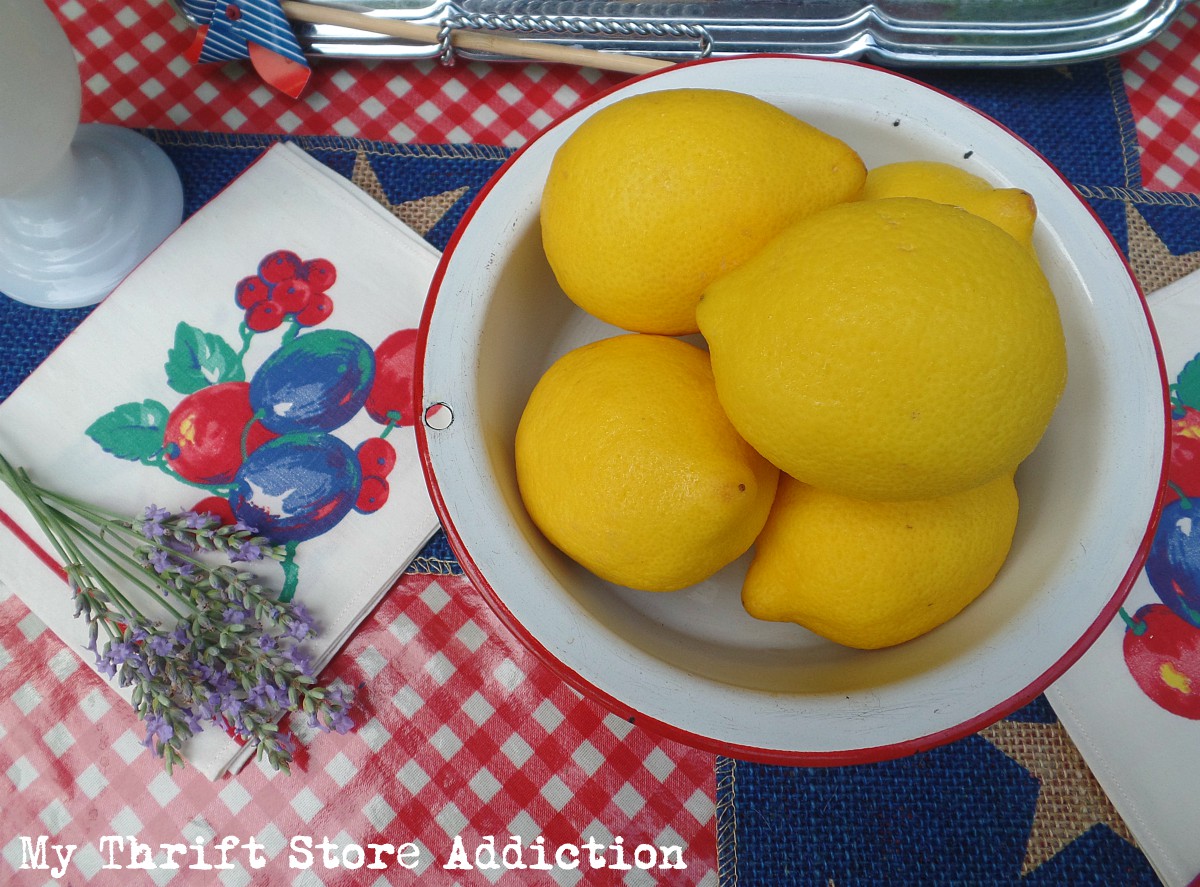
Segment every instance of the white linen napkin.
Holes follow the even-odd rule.
[[[300,330],[297,338],[325,329],[351,333],[375,350],[391,332],[416,328],[438,257],[437,251],[362,191],[291,144],[279,144],[271,149],[190,219],[132,273],[0,407],[0,450],[13,465],[25,467],[36,482],[135,518],[151,503],[174,512],[191,507],[208,494],[157,468],[113,456],[86,433],[92,424],[121,404],[155,401],[170,408],[205,380],[172,378],[173,374],[202,373],[214,382],[245,342],[245,380],[283,342],[289,324],[250,336],[240,327],[248,313],[234,301],[238,282],[255,274],[263,257],[285,249],[303,260],[325,259],[337,274],[327,289],[334,311],[320,323]],[[376,512],[351,511],[327,532],[297,543],[295,560],[299,577],[295,599],[307,605],[321,631],[306,647],[319,671],[372,609],[437,529],[437,519],[424,484],[411,422],[387,432],[398,459],[386,477],[390,496]],[[75,618],[69,587],[14,533],[0,526],[0,582],[13,592],[90,667],[85,620]],[[239,767],[250,753],[211,725],[183,748],[186,760],[213,780]],[[54,551],[20,501],[0,484],[0,510],[46,552]],[[384,427],[363,408],[331,433],[351,447],[380,434]]]
[[[1200,882],[1200,728],[1200,628],[1171,614],[1143,568],[1124,605],[1123,612],[1134,619],[1144,607],[1154,606],[1159,621],[1151,633],[1133,637],[1123,617],[1115,617],[1092,647],[1046,693],[1062,723],[1166,887],[1183,887]],[[1195,272],[1146,297],[1161,343],[1168,383],[1175,383],[1184,367],[1200,354],[1200,272]],[[1129,642],[1135,666],[1167,705],[1155,701],[1134,678],[1124,647]],[[1200,546],[1190,567],[1200,575]],[[1185,518],[1179,532],[1191,531],[1190,518]],[[1169,516],[1162,523],[1176,523]]]

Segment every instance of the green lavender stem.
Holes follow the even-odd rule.
[[[214,516],[185,512],[175,515],[151,506],[142,519],[128,519],[79,498],[43,488],[0,455],[0,479],[21,499],[61,560],[76,601],[76,614],[87,616],[90,648],[97,656],[97,667],[130,691],[135,710],[147,726],[144,744],[162,758],[168,772],[183,762],[182,745],[209,720],[255,746],[258,758],[287,773],[293,745],[275,722],[287,714],[306,715],[320,730],[350,730],[350,695],[319,685],[296,646],[316,633],[306,609],[290,600],[295,588],[295,545],[274,545],[242,525],[222,527]],[[266,558],[284,562],[286,595],[274,597],[249,573],[232,562]],[[138,596],[157,601],[176,623],[165,627],[146,618],[137,604]],[[97,650],[99,631],[103,630],[108,641]]]

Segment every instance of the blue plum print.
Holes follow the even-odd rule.
[[[331,431],[342,426],[360,411],[367,399],[375,373],[374,352],[361,338],[349,332],[327,329],[300,335],[285,343],[264,361],[251,379],[249,393],[250,404],[264,427],[278,434],[310,430]]]
[[[362,473],[355,451],[337,437],[319,431],[286,434],[270,441],[249,454],[237,472],[229,499],[234,516],[277,543],[300,542],[323,534],[339,523],[354,506],[362,481]]]
[[[352,445],[334,434],[361,413],[379,383],[376,349],[352,332],[325,327],[334,305],[328,292],[339,276],[333,262],[323,258],[304,260],[288,249],[269,252],[252,273],[235,284],[230,308],[244,313],[235,341],[179,322],[164,366],[167,385],[182,397],[174,408],[153,399],[118,405],[92,423],[87,433],[106,453],[165,472],[178,483],[200,490],[196,508],[218,515],[224,522],[241,522],[287,550],[281,599],[290,600],[298,586],[297,546],[333,530],[349,513],[370,514],[380,510],[388,500],[388,476],[395,463],[395,448],[385,438],[395,423]],[[264,341],[272,344],[255,369],[249,357]]]

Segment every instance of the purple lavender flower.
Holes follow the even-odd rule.
[[[117,669],[116,665],[111,658],[105,654],[98,654],[96,658],[96,664],[99,672],[109,678],[115,677]]]
[[[149,674],[148,666],[140,651],[133,644],[122,641],[114,641],[110,645],[101,670],[111,678],[119,674],[119,681],[121,686],[128,686],[135,682],[135,677],[131,674],[131,670],[143,674]]]
[[[209,721],[215,721],[218,719],[222,701],[221,695],[216,693],[206,693],[201,696],[197,696],[194,701],[196,706],[195,710],[197,715],[204,720]]]
[[[181,717],[186,724],[189,731],[193,734],[197,734],[203,729],[201,720],[197,713],[190,707],[182,707],[179,712]]]
[[[224,694],[236,684],[226,669],[224,663],[219,663],[212,665],[201,663],[197,670],[204,684],[218,694]]]
[[[310,626],[302,622],[292,622],[288,627],[285,636],[290,639],[300,641],[305,639],[310,636],[311,632]]]
[[[0,453],[0,480],[53,525],[47,531],[71,543],[71,550],[82,552],[69,571],[76,612],[88,622],[87,648],[94,655],[97,670],[122,686],[134,686],[134,707],[146,726],[143,744],[164,759],[166,771],[183,762],[180,744],[201,731],[205,722],[236,730],[277,768],[287,772],[295,745],[291,737],[277,733],[277,719],[301,709],[312,714],[323,729],[349,730],[348,701],[343,693],[313,686],[312,663],[297,643],[314,634],[314,619],[304,606],[280,603],[237,563],[270,559],[290,563],[291,548],[266,541],[247,523],[224,527],[218,514],[188,510],[173,513],[152,503],[130,520],[115,519],[108,511],[71,498],[66,516],[58,508],[67,500],[13,469]],[[143,569],[162,577],[150,582],[144,572],[133,584],[138,595],[163,593],[170,613],[185,614],[178,624],[166,628],[144,617],[137,595],[105,595],[108,566],[128,577]],[[202,551],[226,562],[215,566],[193,554]],[[103,554],[103,562],[87,556],[92,551]]]
[[[185,528],[196,530],[203,530],[208,528],[219,522],[219,518],[214,514],[210,512],[199,512],[188,510],[183,512],[179,515],[183,520]]]
[[[353,721],[343,708],[331,709],[330,715],[331,721],[330,728],[340,734],[345,734],[355,727]]]
[[[287,687],[267,680],[263,682],[265,693],[272,703],[279,705],[287,705],[289,698]]]
[[[300,674],[307,676],[312,676],[312,669],[310,657],[297,648],[291,648],[284,651],[284,657],[294,666]]]
[[[349,702],[341,688],[333,687],[326,695],[330,722],[328,728],[340,734],[344,734],[353,728],[353,721],[347,713]]]
[[[268,689],[270,685],[266,682],[260,680],[258,683],[251,687],[246,696],[246,703],[253,708],[258,709],[265,708],[270,701],[269,691]]]
[[[302,640],[314,633],[314,620],[308,609],[301,603],[297,602],[292,604],[292,621],[288,627],[286,636],[296,640]]]
[[[248,617],[253,616],[250,612],[239,606],[232,605],[225,608],[222,614],[223,621],[227,624],[245,624]]]
[[[227,695],[237,689],[238,683],[232,675],[227,670],[222,670],[214,673],[213,680],[209,685],[223,695]]]
[[[164,747],[174,735],[174,729],[164,716],[156,714],[150,714],[145,718],[146,728],[146,735],[141,744],[148,748],[154,748],[156,740],[160,749]]]
[[[149,638],[146,646],[151,652],[158,656],[170,656],[176,651],[176,642],[173,636],[159,633],[156,633]]]
[[[241,721],[245,707],[243,700],[233,695],[227,695],[222,699],[221,712],[231,723],[236,725]]]
[[[153,567],[158,574],[162,574],[169,571],[174,566],[174,560],[168,552],[162,549],[154,549],[146,558],[148,564]]]
[[[152,504],[146,507],[142,520],[139,524],[139,530],[146,538],[152,541],[165,535],[166,530],[161,523],[171,517],[171,513]]]
[[[166,536],[156,542],[156,544],[161,547],[172,551],[187,554],[197,551],[196,545],[185,540],[177,538],[173,536]]]
[[[263,553],[261,547],[248,540],[243,540],[235,549],[231,550],[229,558],[231,562],[249,562],[258,561],[263,559]]]
[[[108,657],[114,664],[119,665],[127,663],[135,664],[140,657],[140,653],[132,643],[128,643],[124,641],[116,641],[111,644],[108,653]]]

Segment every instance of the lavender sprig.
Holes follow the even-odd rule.
[[[354,700],[340,688],[319,685],[301,645],[317,633],[312,617],[300,602],[282,601],[239,564],[286,558],[286,546],[275,545],[246,524],[223,525],[216,515],[186,510],[174,513],[150,504],[143,514],[130,520],[70,496],[41,487],[0,455],[0,477],[29,509],[61,559],[75,600],[75,616],[88,620],[88,648],[96,657],[97,668],[120,686],[131,688],[132,703],[147,729],[143,744],[163,759],[168,772],[183,762],[182,745],[210,723],[255,747],[257,757],[288,773],[295,744],[277,725],[284,716],[300,711],[318,729],[345,733],[354,726],[348,714]],[[147,618],[138,601],[154,600],[168,619]]]

